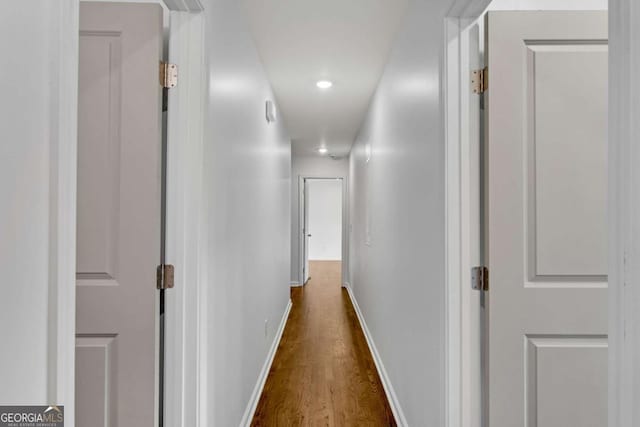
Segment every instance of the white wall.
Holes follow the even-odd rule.
[[[440,61],[443,43],[443,19],[449,1],[413,0],[401,26],[384,73],[350,157],[350,214],[352,229],[350,248],[351,287],[362,312],[407,423],[412,426],[445,426],[444,411],[445,250],[444,144],[440,94]]]
[[[3,386],[0,392],[0,402],[44,401],[46,390],[47,349],[45,324],[47,319],[48,251],[49,232],[48,221],[50,210],[48,198],[50,153],[48,89],[46,76],[40,71],[47,67],[49,56],[46,40],[50,36],[47,9],[38,10],[25,4],[12,2],[9,10],[4,10],[0,18],[4,34],[19,34],[26,23],[34,30],[28,32],[18,48],[10,37],[0,37],[2,51],[11,53],[3,56],[3,78],[0,84],[6,100],[1,108],[3,142],[0,146],[1,175],[0,188],[3,204],[0,214],[1,237],[0,260],[5,277],[4,295],[0,302],[0,335],[6,340],[1,363]],[[18,355],[12,349],[30,349]]]
[[[396,39],[386,68],[350,157],[350,214],[352,230],[350,244],[350,283],[407,423],[413,426],[444,426],[445,371],[445,229],[444,124],[442,92],[443,19],[452,6],[460,9],[465,2],[456,0],[412,0]],[[529,2],[518,2],[516,6],[532,8]],[[603,3],[585,0],[593,8]]]
[[[334,160],[326,156],[315,155],[317,156],[293,156],[292,161],[291,202],[291,285],[298,285],[303,282],[302,273],[302,227],[300,199],[302,190],[300,178],[305,176],[309,177],[332,178],[343,178],[343,183],[347,184],[349,172],[349,163],[347,158]],[[348,264],[348,241],[344,241],[342,250],[343,260],[343,281],[347,280]],[[348,206],[344,202],[343,217],[343,233],[347,237],[348,217]]]
[[[307,184],[308,210],[308,233],[312,235],[309,240],[309,260],[341,260],[342,250],[342,191],[343,179],[308,179]]]
[[[129,2],[136,3],[155,3],[160,5],[163,9],[163,24],[165,35],[166,36],[169,29],[170,19],[170,11],[169,9],[163,0],[80,0],[87,2],[99,2],[108,3],[112,2],[129,3]]]
[[[3,98],[0,108],[0,268],[2,272],[2,295],[0,302],[0,403],[5,404],[36,404],[57,403],[66,405],[67,425],[73,425],[73,362],[75,331],[75,190],[76,154],[78,5],[75,0],[46,1],[5,1],[0,14],[0,66],[3,71],[0,88]]]
[[[493,0],[487,10],[606,10],[608,7],[608,0]]]
[[[204,147],[204,186],[207,233],[207,272],[206,307],[208,317],[206,343],[208,366],[206,388],[207,420],[201,420],[201,425],[225,427],[239,425],[289,300],[290,242],[290,186],[291,168],[290,143],[282,121],[267,125],[264,112],[265,100],[274,98],[238,3],[234,0],[210,0],[205,3],[206,23],[206,50],[208,54],[208,90]],[[265,321],[269,322],[265,337]]]

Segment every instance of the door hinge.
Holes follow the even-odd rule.
[[[473,70],[472,73],[471,80],[473,93],[478,94],[482,94],[487,90],[488,86],[488,67],[484,67],[486,68]]]
[[[172,88],[176,86],[178,82],[178,72],[177,65],[172,63],[160,62],[159,70],[159,74],[160,84],[163,88]]]
[[[173,288],[174,286],[174,266],[170,264],[162,264],[157,267],[157,289],[161,290]]]
[[[476,290],[487,291],[489,290],[489,272],[487,267],[483,266],[477,266],[472,268],[471,277],[471,285],[472,289]]]

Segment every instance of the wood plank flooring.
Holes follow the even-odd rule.
[[[251,426],[380,426],[387,427],[396,425],[364,336],[346,290],[341,287],[341,263],[337,261],[311,261],[310,266],[310,279],[305,287],[292,288],[292,309]]]

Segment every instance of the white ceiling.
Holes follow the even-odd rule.
[[[317,148],[324,144],[329,150],[328,154],[341,156],[348,154],[365,115],[388,56],[395,31],[406,9],[408,0],[242,0],[254,38],[277,99],[280,117],[284,120],[293,142],[293,153],[300,155],[317,153]],[[332,88],[325,90],[317,89],[315,82],[322,79],[331,80],[334,84]]]

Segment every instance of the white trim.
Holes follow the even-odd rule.
[[[304,219],[304,181],[305,177],[302,175],[298,175],[297,183],[298,189],[298,228],[296,232],[298,236],[298,262],[297,271],[298,281],[303,287],[305,283],[305,274],[304,270],[305,260],[305,233],[304,226],[305,228]]]
[[[282,318],[277,332],[259,376],[240,424],[241,427],[250,427],[252,421],[269,373],[285,328],[292,306],[292,301],[289,300]]]
[[[167,163],[166,262],[174,265],[176,287],[166,292],[165,309],[165,397],[164,414],[165,424],[172,426],[197,426],[200,414],[198,408],[204,398],[201,390],[205,377],[202,373],[207,360],[200,355],[199,348],[202,328],[206,329],[199,301],[206,285],[201,266],[206,260],[201,239],[204,234],[203,201],[203,145],[205,80],[204,17],[202,13],[195,13],[171,11],[170,16],[169,49],[168,56],[170,62],[178,64],[179,84],[169,91],[167,134]]]
[[[204,10],[203,4],[201,0],[162,0],[169,10],[173,11],[192,12],[200,12]]]
[[[295,281],[291,281],[290,283],[290,287],[300,287],[304,285],[299,282]]]
[[[396,422],[399,427],[407,427],[408,424],[388,375],[385,369],[384,365],[375,345],[372,335],[367,326],[366,322],[352,290],[350,286],[345,286],[358,318],[362,330],[365,336],[369,349],[371,353],[378,373],[390,406]]]
[[[460,217],[460,299],[461,303],[460,318],[461,324],[460,357],[460,406],[461,412],[460,425],[467,427],[479,427],[483,424],[481,402],[482,367],[479,358],[467,356],[483,351],[482,337],[482,329],[486,320],[481,305],[480,293],[471,289],[471,268],[484,262],[481,252],[482,203],[481,176],[483,169],[481,163],[481,121],[480,98],[472,92],[469,77],[472,69],[484,66],[484,60],[481,56],[482,47],[480,47],[482,27],[478,25],[469,26],[469,20],[460,20],[460,59],[461,69],[460,84],[466,90],[461,90],[459,99],[464,107],[460,109],[460,208],[461,212]]]
[[[640,11],[635,0],[609,0],[609,213],[609,403],[609,427],[637,427],[640,416],[637,405],[640,395],[640,330],[638,326],[640,309],[640,254],[639,250],[640,234],[637,218],[640,211],[640,174],[637,167],[640,157],[638,142],[640,138],[640,124],[637,119],[640,112],[639,96],[640,90],[636,77],[640,71],[640,44],[638,40],[638,31],[634,28],[640,20]]]
[[[478,47],[470,46],[470,28],[475,19],[447,18],[445,22],[445,37],[446,43],[444,59],[445,110],[446,140],[445,180],[446,192],[445,218],[446,224],[446,271],[445,366],[446,378],[445,425],[459,427],[475,427],[480,425],[479,407],[480,403],[479,386],[481,375],[480,365],[469,355],[478,349],[480,339],[479,318],[472,318],[479,314],[479,296],[470,290],[470,269],[479,262],[479,242],[475,241],[479,237],[480,213],[478,188],[471,188],[470,184],[478,179],[471,179],[471,172],[479,172],[478,165],[479,159],[477,151],[479,140],[472,137],[472,130],[479,132],[478,123],[479,117],[471,118],[471,102],[479,100],[470,91],[469,77],[472,69],[480,64],[471,64],[471,54],[474,49],[479,61]],[[475,110],[479,113],[479,103]]]
[[[49,252],[50,260],[49,283],[48,368],[48,386],[47,395],[48,403],[65,405],[66,421],[69,426],[74,426],[75,402],[75,313],[76,211],[77,135],[77,100],[79,44],[79,0],[61,0],[49,6],[52,29],[59,35],[50,45],[51,84],[50,101],[51,112],[50,155],[50,241]]]
[[[471,22],[477,20],[484,12],[488,7],[492,0],[454,0],[452,6],[447,14],[447,18],[459,18]]]
[[[445,308],[446,306],[445,325],[445,402],[445,426],[460,426],[462,413],[461,406],[461,339],[462,335],[461,314],[461,257],[462,237],[460,232],[461,222],[461,192],[460,183],[461,179],[460,156],[461,145],[460,132],[460,37],[459,18],[445,19],[445,40],[447,41],[444,58],[446,72],[443,77],[444,90],[447,95],[444,100],[445,122],[445,228],[446,232],[445,243],[445,282],[447,286]]]
[[[446,235],[445,243],[446,265],[445,343],[444,356],[446,367],[445,392],[445,427],[465,427],[479,425],[480,420],[474,420],[473,424],[464,425],[462,420],[469,421],[471,417],[470,397],[473,390],[467,389],[472,380],[462,376],[481,374],[464,369],[469,366],[468,359],[474,355],[468,354],[469,342],[464,341],[472,335],[465,320],[469,311],[468,300],[465,296],[463,287],[468,285],[468,274],[470,273],[469,256],[471,244],[468,224],[464,225],[462,220],[469,221],[469,187],[463,184],[468,177],[468,163],[463,165],[465,149],[465,137],[462,128],[470,124],[462,111],[468,111],[469,98],[462,93],[469,86],[465,77],[471,75],[466,48],[463,38],[467,36],[464,30],[472,22],[477,20],[489,4],[491,0],[456,0],[445,20],[445,35],[442,85],[444,97],[445,159]]]

